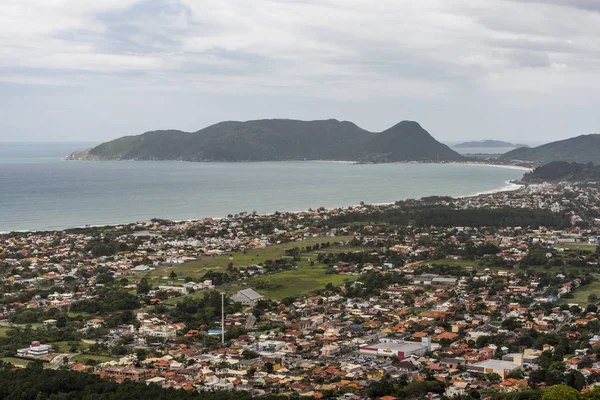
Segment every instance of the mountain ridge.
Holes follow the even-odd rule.
[[[508,152],[502,155],[499,159],[505,161],[527,161],[542,164],[546,164],[555,161],[562,161],[580,163],[585,163],[592,162],[596,164],[600,164],[600,134],[587,134],[552,142],[540,146],[529,148],[519,148]]]
[[[247,121],[223,121],[194,132],[186,132],[179,130],[163,130],[149,131],[139,135],[124,136],[104,143],[87,150],[75,152],[68,156],[68,160],[167,160],[190,161],[271,161],[298,160],[337,160],[367,162],[432,161],[464,161],[469,160],[435,139],[415,121],[403,121],[382,132],[370,132],[349,121],[339,121],[335,119],[304,121],[289,119],[263,119]]]

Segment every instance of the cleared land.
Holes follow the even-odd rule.
[[[286,250],[292,249],[296,247],[300,248],[328,242],[332,244],[351,240],[353,236],[338,236],[334,237],[316,237],[284,244],[267,246],[263,248],[249,250],[245,253],[241,252],[215,257],[209,257],[199,260],[187,263],[160,268],[145,274],[138,274],[138,278],[145,277],[150,278],[153,283],[165,283],[159,277],[168,276],[173,270],[177,274],[179,278],[187,277],[200,278],[209,271],[224,272],[231,261],[236,268],[244,268],[250,265],[263,263],[267,260],[275,260],[279,259],[284,255]],[[330,249],[323,249],[331,251],[335,246]],[[339,248],[344,249],[341,245]]]
[[[296,268],[278,273],[252,278],[246,281],[231,285],[227,290],[228,293],[233,293],[241,289],[250,287],[266,297],[276,301],[287,297],[295,297],[308,294],[316,290],[325,288],[328,283],[337,286],[345,282],[355,281],[359,276],[331,274],[325,274],[326,267],[322,264],[316,264],[313,266],[299,266]],[[258,282],[263,282],[274,287],[263,289],[255,288]]]
[[[1,361],[10,363],[17,367],[21,367],[22,368],[26,367],[29,363],[29,361],[17,358],[11,357],[3,357],[5,358],[0,358]]]
[[[562,304],[567,304],[574,303],[578,304],[582,307],[585,307],[589,304],[594,304],[598,301],[589,301],[588,298],[590,294],[596,294],[600,299],[600,278],[596,277],[596,280],[591,283],[587,285],[583,285],[573,290],[572,290],[571,294],[575,297],[571,298],[561,298],[559,302]]]
[[[71,358],[71,361],[83,363],[88,361],[89,360],[93,360],[99,363],[102,363],[112,361],[118,361],[118,358],[113,357],[104,355],[81,354],[80,354]]]

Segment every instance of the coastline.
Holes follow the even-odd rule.
[[[76,229],[99,228],[107,228],[125,225],[149,222],[152,218],[146,220],[100,224],[78,225],[52,229],[29,229],[5,231],[0,231],[0,235],[16,233],[41,232],[51,232],[64,231]],[[498,193],[518,191],[525,186],[517,184],[510,181],[506,181],[503,186],[496,188],[479,192],[460,195],[450,196],[450,197],[458,199],[488,195]],[[475,166],[496,167],[529,171],[532,169],[519,166],[503,165],[480,163],[458,163],[447,163],[449,164]],[[175,219],[163,218],[177,223],[181,223],[199,221],[210,218],[219,220],[228,218],[224,216],[210,216],[194,218]],[[365,203],[374,206],[387,206],[392,205],[397,201],[404,199],[398,199],[387,202]],[[295,214],[309,211],[305,209],[303,210],[277,210]],[[359,204],[334,207],[327,207],[328,210],[339,208],[356,207],[361,206]],[[259,213],[259,215],[274,215],[275,211],[271,212]],[[336,163],[342,163],[352,165],[351,162],[339,161],[333,161]],[[437,194],[440,196],[446,196],[443,194]]]

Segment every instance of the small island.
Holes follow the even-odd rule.
[[[524,144],[514,144],[509,142],[497,140],[481,140],[477,141],[471,141],[463,142],[451,147],[458,148],[513,148],[530,147]]]

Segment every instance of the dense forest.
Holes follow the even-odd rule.
[[[232,121],[222,122],[192,133],[175,130],[153,131],[135,136],[127,136],[104,143],[86,151],[73,153],[68,159],[99,160],[170,160],[193,161],[266,161],[289,160],[351,160],[373,162],[416,161],[464,161],[466,158],[435,139],[415,121],[403,121],[380,133],[369,132],[348,121],[329,120],[315,121],[303,121],[283,119],[271,119],[241,122]]]
[[[499,158],[504,161],[516,160],[523,161],[529,161],[542,164],[554,161],[562,161],[584,163],[592,162],[596,163],[600,163],[600,134],[591,134],[587,135],[582,135],[564,140],[557,141],[531,148],[520,148],[507,152]]]
[[[523,182],[528,183],[558,182],[562,181],[573,182],[595,182],[600,181],[600,166],[590,163],[585,164],[577,163],[573,163],[562,161],[555,161],[536,168],[531,172],[524,175]]]
[[[563,228],[571,225],[568,216],[561,214],[553,213],[548,210],[541,210],[510,208],[486,209],[469,209],[459,210],[444,206],[429,206],[421,208],[401,210],[395,209],[383,209],[377,208],[368,213],[351,213],[332,217],[324,223],[331,225],[346,223],[360,223],[364,222],[378,224],[384,223],[402,226],[408,225],[417,226],[442,226],[446,227],[459,226],[484,226],[493,227],[516,226],[529,227],[550,226],[556,228]]]

